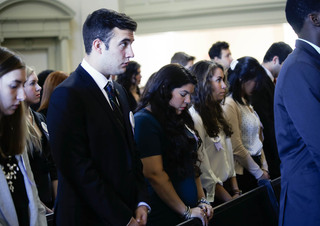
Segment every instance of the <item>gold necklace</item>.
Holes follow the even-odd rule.
[[[6,171],[5,167],[1,165],[1,168],[7,181],[8,185],[9,188],[12,193],[14,192],[14,185],[13,181],[17,179],[16,175],[19,170],[19,168],[17,164],[15,163],[10,163],[12,158],[13,158],[12,156],[8,156],[9,161],[6,165],[7,171]]]

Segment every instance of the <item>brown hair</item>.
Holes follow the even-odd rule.
[[[38,110],[38,112],[44,109],[48,108],[49,103],[51,95],[53,91],[59,84],[65,80],[68,76],[65,72],[61,71],[56,71],[51,73],[50,73],[45,81],[43,88],[43,92],[41,101],[40,106]]]
[[[4,157],[11,155],[21,154],[24,151],[26,139],[26,124],[25,113],[23,104],[20,104],[17,110],[11,115],[4,115],[0,111],[0,154]],[[25,65],[21,58],[15,54],[15,53],[4,47],[0,47],[0,78],[10,72],[14,70],[21,69],[25,69]]]
[[[216,70],[219,68],[223,71],[222,65],[211,62],[213,61],[202,60],[193,65],[191,72],[198,78],[198,82],[195,88],[195,91],[192,97],[193,102],[196,110],[199,114],[203,122],[204,127],[209,137],[217,137],[222,129],[228,138],[232,135],[232,131],[231,127],[227,121],[224,116],[222,107],[221,106],[221,102],[215,100],[212,93],[212,89],[211,80]],[[226,84],[226,75],[223,80]]]

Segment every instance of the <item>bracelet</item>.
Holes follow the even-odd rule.
[[[191,210],[190,206],[186,206],[186,209],[184,213],[183,214],[183,218],[186,220],[191,219]]]
[[[202,203],[204,204],[211,205],[209,201],[208,201],[203,197],[199,200],[198,201],[198,205]]]
[[[233,189],[233,191],[234,195],[239,194],[237,195],[242,195],[242,190],[238,189]]]

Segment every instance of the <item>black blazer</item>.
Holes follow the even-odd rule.
[[[274,110],[273,112],[275,86],[267,74],[265,72],[260,88],[253,93],[251,98],[252,104],[255,110],[259,116],[264,128],[263,131],[264,136],[263,147],[266,158],[268,165],[269,172],[272,179],[280,176],[280,161],[275,137],[274,120]]]
[[[78,67],[72,75],[56,88],[51,97],[47,119],[53,155],[57,165],[59,178],[58,195],[56,202],[55,215],[57,225],[126,225],[134,214],[138,203],[142,201],[147,202],[144,178],[142,172],[142,164],[137,154],[133,138],[133,133],[129,118],[129,109],[124,88],[115,82],[114,86],[123,112],[125,129],[121,126],[105,97],[93,79],[82,67]]]
[[[32,110],[31,110],[34,117],[36,123],[42,134],[41,143],[42,147],[41,151],[37,150],[33,150],[33,152],[28,152],[28,155],[31,167],[37,187],[40,200],[48,207],[51,208],[53,207],[53,197],[54,197],[52,185],[52,181],[57,179],[57,171],[55,163],[54,163],[52,155],[49,144],[49,136],[46,123],[46,118],[41,114]]]

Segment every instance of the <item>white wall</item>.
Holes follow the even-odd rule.
[[[163,66],[169,63],[171,58],[175,52],[182,51],[196,57],[196,61],[205,59],[209,60],[208,51],[212,44],[217,41],[228,41],[234,60],[243,56],[250,56],[254,57],[261,63],[265,54],[265,53],[273,42],[284,41],[294,48],[294,42],[297,36],[296,35],[288,24],[276,24],[274,25],[237,27],[221,29],[201,30],[174,32],[168,32],[143,35],[136,35],[136,39],[133,45],[135,56],[133,59],[141,64],[142,77],[141,86],[144,86],[149,76]]]
[[[197,28],[197,30],[163,32],[161,33],[147,33],[141,32],[144,28],[143,24],[138,24],[138,28],[135,42],[133,46],[135,54],[134,60],[138,61],[142,66],[142,77],[141,87],[145,84],[150,75],[164,65],[169,63],[173,54],[178,51],[183,51],[196,57],[196,61],[204,59],[208,59],[208,50],[214,42],[221,40],[229,42],[234,59],[247,55],[255,57],[261,62],[265,52],[273,42],[284,41],[294,47],[294,40],[296,36],[293,32],[290,26],[279,23],[271,25],[260,25],[241,27],[228,27],[224,24],[222,29],[215,25],[213,29],[204,28],[194,24],[192,26]],[[74,18],[71,22],[71,39],[68,40],[70,51],[70,72],[74,70],[81,61],[84,55],[84,48],[82,38],[82,25],[88,14],[97,9],[102,8],[108,8],[116,10],[122,9],[127,12],[129,16],[138,16],[143,7],[154,7],[156,8],[164,2],[168,3],[167,8],[171,6],[171,1],[179,5],[183,0],[160,0],[162,1],[147,0],[59,0],[76,12]],[[273,12],[279,12],[283,16],[284,12],[280,8],[282,7],[284,0],[265,0],[261,1],[253,0],[243,0],[240,2],[233,0],[232,1],[240,5],[246,2],[261,10],[265,8],[265,12],[270,16],[276,15]],[[217,6],[208,0],[184,0],[196,5],[201,2]],[[221,1],[216,0],[212,0],[221,7],[217,9],[213,6],[211,10],[225,10]],[[209,21],[199,17],[196,22],[208,25]],[[175,26],[180,28],[188,25],[183,25],[183,21],[175,22]],[[157,23],[163,22],[161,26],[170,25],[166,23],[166,18],[161,18]],[[165,7],[158,9],[163,13],[169,13]],[[250,17],[252,10],[249,6],[247,16]],[[136,12],[134,11],[140,3],[142,7]],[[148,23],[148,20],[143,17],[142,23]],[[264,20],[263,24],[268,23],[272,23],[268,20]],[[153,24],[154,29],[160,28]],[[190,21],[194,18],[187,17]],[[231,4],[231,1],[224,4]],[[157,4],[155,7],[150,4]],[[273,7],[268,8],[269,4]],[[0,3],[4,1],[0,0]]]

